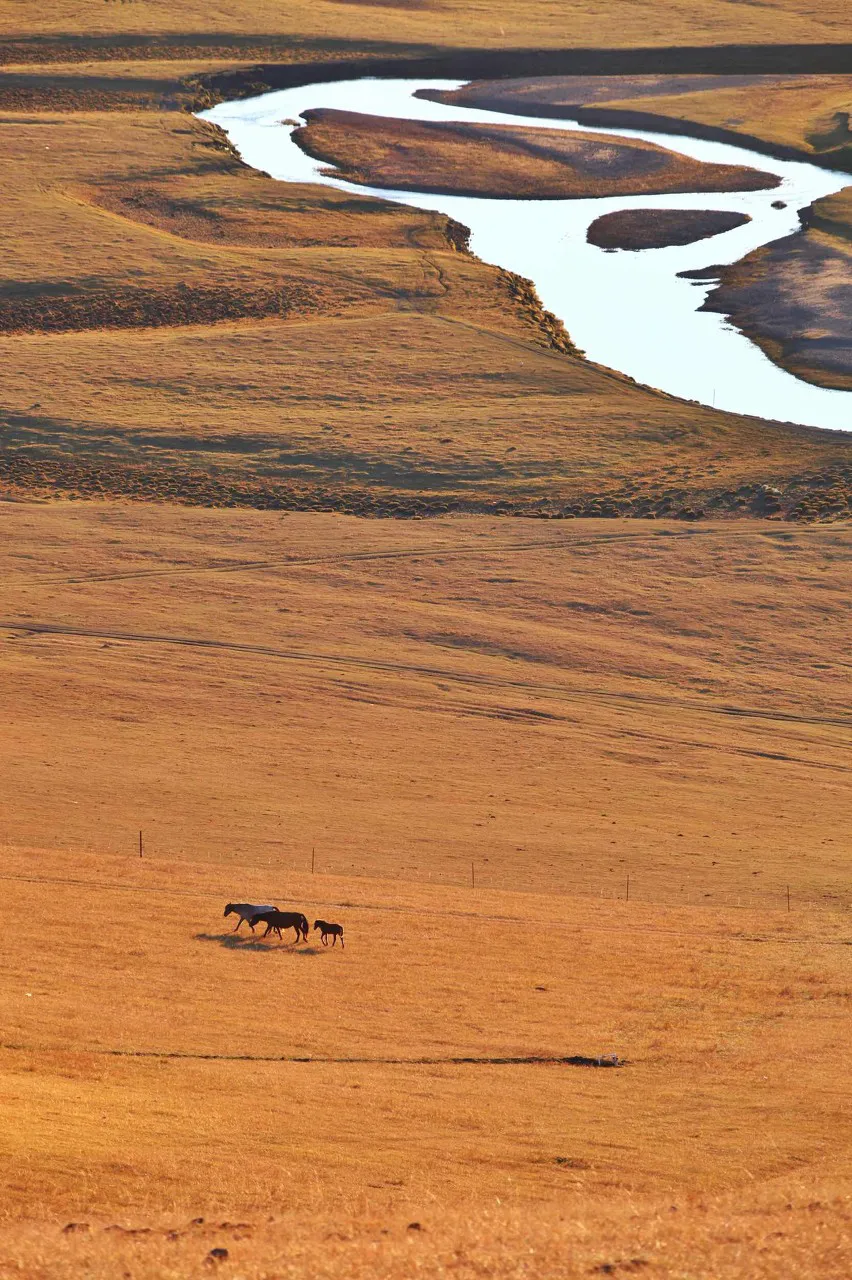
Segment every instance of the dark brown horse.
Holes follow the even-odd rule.
[[[333,939],[332,946],[335,946],[339,937],[341,943],[341,947],[345,949],[345,945],[343,935],[344,931],[342,925],[319,920],[314,922],[314,930],[319,930],[321,933],[321,940],[324,946],[328,946],[328,937],[332,935]]]
[[[254,928],[257,923],[265,923],[267,927],[262,937],[268,936],[270,932],[275,931],[281,939],[281,928],[293,928],[296,932],[296,942],[307,941],[309,927],[307,919],[301,912],[282,912],[277,910],[261,911],[249,920],[250,927]]]

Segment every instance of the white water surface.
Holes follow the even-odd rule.
[[[588,128],[570,121],[443,105],[412,96],[417,89],[457,89],[461,81],[360,79],[300,87],[218,105],[201,115],[223,128],[246,163],[278,180],[320,184],[448,214],[471,229],[471,250],[481,258],[533,280],[543,304],[563,321],[573,341],[590,359],[678,397],[761,418],[837,430],[852,431],[852,393],[811,386],[777,366],[721,315],[697,311],[714,282],[681,280],[677,273],[736,261],[759,246],[800,230],[797,210],[852,183],[849,174],[829,171],[804,162],[781,160],[727,144],[641,130]],[[326,164],[306,156],[291,138],[293,124],[304,111],[328,108],[403,119],[514,125],[646,140],[701,161],[748,166],[779,175],[782,185],[764,191],[546,200],[495,199],[379,189],[341,181]],[[602,214],[630,208],[727,209],[749,214],[751,223],[691,245],[640,251],[605,251],[586,243],[587,226]],[[771,208],[780,199],[785,209]]]

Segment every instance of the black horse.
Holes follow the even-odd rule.
[[[345,945],[343,935],[344,931],[342,925],[319,920],[314,922],[314,930],[319,930],[321,933],[321,939],[324,946],[328,946],[328,937],[332,935],[333,939],[332,946],[335,946],[339,937],[341,946],[345,950]]]
[[[263,935],[264,939],[273,930],[282,938],[281,928],[294,928],[296,935],[296,942],[307,941],[309,927],[307,919],[301,912],[284,912],[276,910],[258,912],[249,921],[250,927],[254,928],[257,923],[265,923],[267,927]]]

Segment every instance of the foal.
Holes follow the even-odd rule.
[[[319,930],[321,933],[321,940],[324,946],[328,946],[327,936],[333,936],[333,941],[332,946],[335,946],[338,938],[340,939],[341,947],[345,950],[345,945],[343,935],[344,931],[342,925],[319,920],[314,922],[314,930]]]

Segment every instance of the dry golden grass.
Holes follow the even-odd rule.
[[[91,1222],[89,1232],[64,1235],[59,1223],[33,1223],[0,1232],[0,1266],[6,1260],[4,1276],[32,1278],[120,1274],[159,1280],[216,1273],[212,1249],[225,1249],[229,1255],[219,1274],[231,1274],[234,1263],[245,1280],[271,1280],[285,1276],[354,1277],[493,1276],[502,1278],[640,1274],[682,1280],[773,1280],[790,1273],[807,1280],[846,1280],[850,1263],[848,1179],[830,1175],[784,1180],[755,1194],[661,1202],[632,1199],[628,1208],[586,1197],[580,1210],[529,1205],[518,1211],[499,1206],[450,1213],[430,1205],[418,1229],[396,1214],[335,1217],[328,1215],[284,1215],[243,1223],[165,1219],[126,1234],[115,1223]]]
[[[597,0],[556,7],[544,0],[503,0],[497,5],[486,0],[400,0],[396,3],[369,4],[359,0],[293,0],[283,13],[279,0],[221,0],[214,7],[200,0],[184,0],[177,6],[165,0],[56,0],[47,7],[5,0],[0,11],[0,32],[10,38],[31,34],[58,36],[219,35],[225,43],[263,34],[356,41],[406,42],[461,47],[632,47],[742,43],[838,43],[850,39],[850,17],[843,0],[826,0],[818,5],[809,0],[768,0],[764,5],[744,7],[721,0],[700,0],[685,7],[669,0],[665,4],[625,0],[604,4]]]
[[[845,815],[848,811],[848,671],[843,648],[850,583],[846,527],[798,529],[758,522],[680,527],[665,522],[444,520],[417,523],[134,505],[0,504],[4,713],[0,771],[15,802],[4,809],[0,839],[34,846],[132,850],[141,825],[151,854],[304,870],[314,845],[322,871],[468,883],[472,858],[483,888],[618,895],[630,873],[633,897],[646,901],[782,906],[787,883],[796,901],[848,902]]]
[[[618,141],[604,135],[565,133],[515,127],[389,120],[359,113],[323,109],[306,112],[307,125],[295,131],[295,140],[308,154],[334,166],[346,180],[392,189],[437,191],[476,196],[545,199],[699,191],[753,190],[778,186],[779,178],[747,167],[703,163],[639,140]]]
[[[16,928],[4,930],[0,1086],[0,1156],[8,1224],[0,1234],[0,1275],[110,1274],[119,1261],[135,1275],[199,1275],[210,1247],[227,1247],[244,1276],[437,1273],[455,1255],[459,1274],[577,1274],[638,1257],[659,1276],[763,1276],[809,1252],[801,1275],[841,1277],[849,1249],[848,1116],[849,914],[807,909],[790,913],[686,909],[294,873],[234,860],[231,865],[7,848],[3,854],[4,905]],[[220,913],[229,897],[260,894],[346,923],[346,952],[234,939]],[[486,1061],[492,1058],[614,1053],[629,1060],[620,1070]],[[91,1230],[59,1235],[67,1221],[88,1222]],[[413,1219],[425,1228],[409,1246],[404,1228]],[[112,1227],[155,1229],[138,1238]]]
[[[848,674],[843,646],[849,588],[846,526],[471,519],[409,523],[125,503],[2,503],[0,874],[7,922],[0,943],[0,1277],[368,1276],[649,1274],[679,1280],[845,1280],[850,1271],[849,1118]],[[72,66],[14,68],[2,78],[5,415],[4,494],[108,489],[195,500],[420,509],[463,502],[669,513],[703,502],[723,513],[843,514],[848,442],[684,406],[549,348],[566,344],[522,285],[454,250],[455,231],[438,217],[313,188],[283,188],[236,165],[208,128],[178,112],[194,92],[185,81],[281,33],[281,5],[54,4],[0,7],[0,30],[60,36],[18,44],[16,56],[81,59]],[[310,38],[513,46],[564,44],[567,13],[547,6],[299,4],[286,13],[302,57],[317,56]],[[846,8],[785,4],[573,8],[570,39],[584,44],[844,39]],[[231,940],[221,909],[233,897],[270,898],[346,924],[347,951]],[[505,1060],[604,1053],[629,1060],[618,1070]]]

